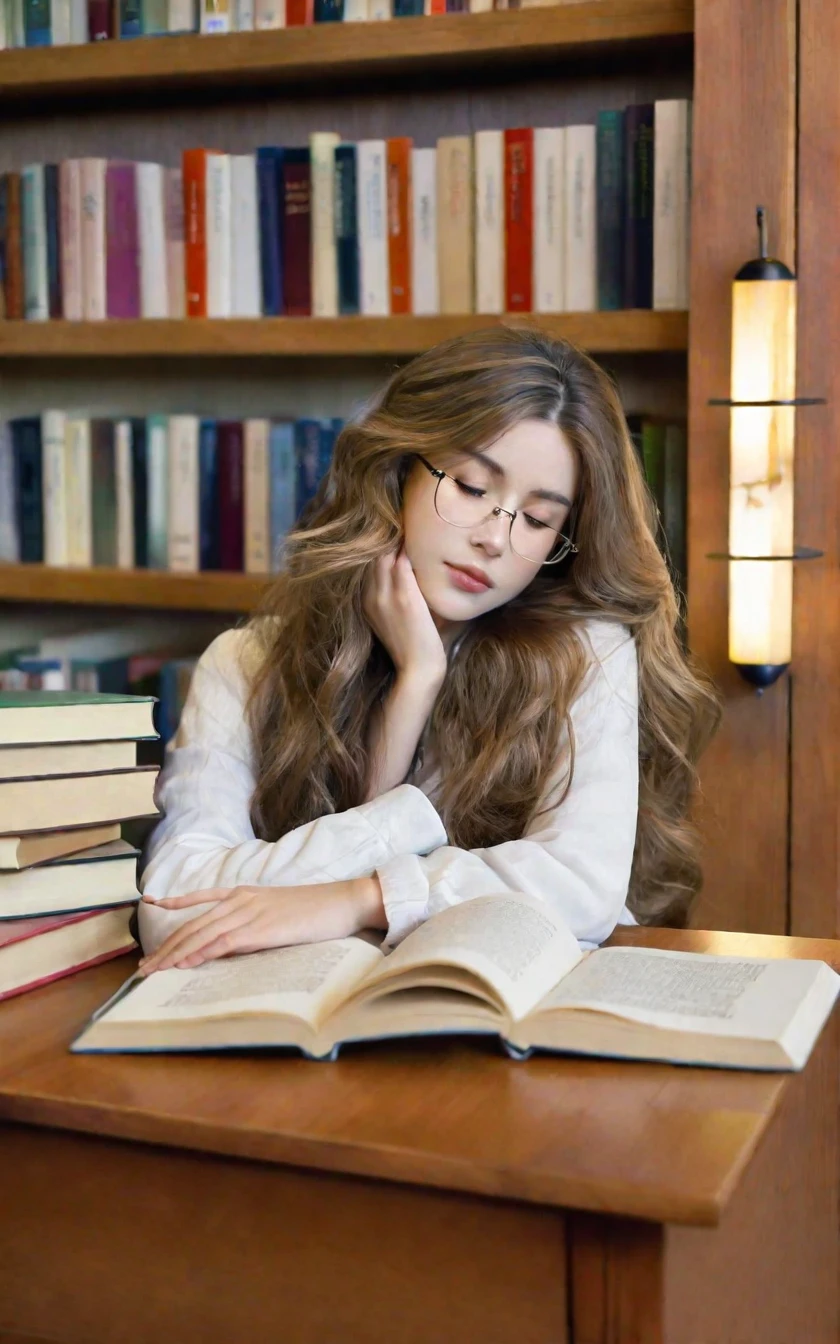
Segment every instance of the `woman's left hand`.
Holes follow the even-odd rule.
[[[213,909],[177,928],[152,955],[141,959],[139,970],[142,975],[172,967],[187,969],[216,958],[266,949],[351,936],[367,927],[383,927],[382,899],[376,876],[345,881],[289,887],[242,886],[231,889],[208,889],[157,900],[144,896],[146,903],[173,910],[216,901]]]

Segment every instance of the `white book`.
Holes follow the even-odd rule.
[[[269,572],[271,555],[269,441],[271,425],[268,419],[246,419],[244,423],[244,560],[246,573],[265,574]]]
[[[10,426],[7,420],[0,420],[0,561],[19,562],[20,552],[15,500],[15,455]]]
[[[63,411],[51,410],[44,412],[41,417],[43,490],[42,494],[44,549],[44,560],[47,565],[60,566],[69,564],[67,479],[68,459],[66,445],[66,416]]]
[[[0,49],[6,49],[12,45],[9,39],[9,7],[8,0],[4,0],[0,5]]]
[[[411,155],[412,194],[412,296],[413,312],[418,315],[437,315],[439,311],[439,287],[437,241],[437,207],[436,148],[412,148]]]
[[[89,28],[87,0],[70,0],[71,15],[70,20],[70,42],[74,45],[86,44],[89,40]]]
[[[534,196],[533,205],[534,239],[533,266],[533,298],[535,311],[545,313],[564,311],[565,208],[564,203],[565,171],[565,128],[534,128]]]
[[[391,0],[368,0],[368,16],[370,21],[377,21],[390,20],[392,16]]]
[[[565,186],[565,249],[564,282],[565,310],[573,312],[597,310],[596,158],[596,130],[594,124],[566,127]]]
[[[107,313],[106,259],[105,158],[85,158],[80,161],[82,208],[83,313],[85,320],[105,320]]]
[[[134,499],[132,457],[132,426],[129,420],[120,420],[115,423],[114,431],[116,494],[117,567],[121,569],[133,569],[135,545],[134,530]]]
[[[357,201],[360,266],[360,311],[364,316],[390,315],[390,288],[387,225],[387,169],[385,140],[362,140],[357,143]]]
[[[169,314],[166,255],[164,200],[164,167],[151,161],[136,164],[136,180],[140,266],[140,283],[141,317],[146,318],[167,318]]]
[[[175,319],[186,318],[185,257],[184,212],[182,170],[178,168],[165,168],[164,173],[164,207],[168,308],[168,317]]]
[[[314,132],[309,136],[311,172],[311,276],[312,314],[316,317],[336,317],[338,313],[337,254],[335,230],[335,149],[341,138],[334,132]]]
[[[147,418],[147,490],[148,512],[147,519],[148,542],[147,563],[149,568],[166,570],[169,562],[169,417],[157,415]]]
[[[168,0],[168,18],[167,27],[169,33],[193,32],[197,30],[196,0]]]
[[[66,423],[66,438],[68,462],[66,486],[68,550],[68,563],[75,567],[90,567],[93,561],[92,516],[92,464],[90,422],[85,416],[70,415]]]
[[[213,318],[229,318],[232,312],[231,277],[232,232],[231,221],[231,168],[229,155],[213,152],[206,155],[206,255],[207,277],[207,316]]]
[[[59,163],[60,245],[60,260],[63,316],[65,320],[78,321],[83,319],[82,200],[81,166],[79,160],[67,159]]]
[[[254,0],[234,0],[234,27],[237,32],[251,31],[255,28]]]
[[[654,112],[654,144],[653,309],[687,309],[689,305],[689,225],[690,199],[689,174],[689,100],[656,100]]]
[[[6,31],[7,46],[13,48],[22,48],[26,46],[24,18],[24,0],[7,0],[7,14]]]
[[[49,319],[49,308],[44,177],[44,164],[29,164],[23,168],[21,176],[24,289],[24,311],[27,320],[45,321]]]
[[[254,28],[259,30],[281,29],[286,27],[286,0],[254,0]]]
[[[50,11],[51,46],[58,46],[69,45],[72,40],[71,34],[72,22],[72,0],[51,0]]]
[[[475,165],[475,220],[476,312],[501,315],[505,309],[505,279],[504,132],[499,130],[484,130],[476,133],[474,139]]]
[[[231,0],[198,0],[200,16],[200,33],[211,35],[226,34],[231,33]]]
[[[469,0],[469,13],[489,12],[493,11],[494,7],[493,0]]]
[[[233,317],[256,318],[262,315],[259,218],[256,154],[230,156],[231,186],[231,313]]]
[[[369,0],[345,0],[343,22],[360,22],[367,21],[369,17]]]
[[[173,415],[169,421],[168,537],[168,567],[170,571],[197,572],[200,566],[199,495],[199,417],[190,415]]]

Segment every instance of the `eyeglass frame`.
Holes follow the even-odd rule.
[[[569,556],[579,554],[579,548],[570,537],[547,524],[543,525],[555,532],[558,538],[568,543],[567,549],[559,556],[554,559],[537,561],[521,555],[512,545],[512,526],[521,510],[510,511],[497,504],[475,525],[480,526],[491,518],[496,518],[505,513],[510,519],[508,541],[511,551],[526,562],[541,568],[542,566],[559,564]],[[458,479],[441,469],[435,467],[419,453],[413,454],[422,463],[436,480],[434,499],[435,510],[440,518],[451,526],[468,527],[473,524],[459,524],[453,523],[439,512],[437,505],[437,495],[442,479],[447,478],[458,484]],[[569,517],[574,525],[575,504],[571,506]]]

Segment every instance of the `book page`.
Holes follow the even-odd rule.
[[[408,971],[418,972],[438,966],[453,966],[473,972],[494,990],[513,1019],[524,1016],[582,956],[576,938],[549,906],[524,894],[501,893],[472,899],[443,910],[424,923],[391,952],[365,982],[365,989]],[[413,974],[412,985],[422,984],[422,975]]]
[[[822,963],[802,960],[770,960],[625,947],[600,949],[585,956],[566,979],[554,988],[538,1007],[538,1013],[565,1008],[597,1009],[636,1021],[688,1031],[700,1030],[720,1035],[748,1035],[754,1038],[778,1040],[813,984]]]
[[[169,969],[150,974],[107,1012],[110,1021],[156,1021],[215,1018],[243,1014],[278,1014],[294,1016],[316,1026],[364,978],[365,974],[382,960],[382,954],[366,940],[352,938],[262,951],[210,961],[192,970]]]

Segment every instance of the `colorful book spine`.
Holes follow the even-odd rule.
[[[243,508],[244,486],[244,448],[242,423],[238,421],[220,421],[217,428],[219,445],[220,551],[220,567],[226,571],[241,572],[243,567]]]
[[[257,150],[257,175],[262,311],[265,316],[280,316],[284,310],[283,279],[282,211],[281,206],[283,149],[278,147],[262,147]]]
[[[11,421],[11,430],[15,453],[15,470],[17,509],[17,522],[21,561],[27,563],[43,563],[44,553],[43,508],[43,467],[41,426],[40,417],[25,417]]]
[[[51,11],[50,0],[23,0],[24,31],[26,47],[35,47],[48,46],[52,45],[51,28]]]
[[[254,0],[253,27],[257,30],[267,30],[285,28],[287,19],[287,9],[286,0]]]
[[[143,31],[142,5],[141,0],[118,0],[119,16],[119,38],[128,39],[142,36]]]
[[[186,317],[185,249],[184,195],[182,170],[165,168],[164,173],[164,188],[166,279],[169,319],[182,319]]]
[[[506,281],[506,309],[510,312],[529,312],[533,310],[533,128],[516,128],[505,131]]]
[[[81,176],[79,160],[63,160],[59,167],[60,235],[62,314],[66,320],[79,321],[83,319],[82,228],[82,209]]]
[[[342,143],[335,148],[335,185],[334,189],[336,262],[338,298],[338,312],[343,315],[354,315],[360,312],[359,274],[359,242],[357,216],[357,171],[356,148],[354,144]]]
[[[411,267],[411,162],[412,140],[407,137],[393,137],[386,142],[387,177],[388,201],[387,205],[390,300],[391,314],[409,314],[412,310]]]
[[[22,191],[22,225],[25,316],[27,320],[49,320],[49,306],[45,197],[44,184],[44,164],[32,164],[24,167],[21,175]]]
[[[166,416],[156,415],[147,418],[147,488],[148,510],[148,547],[147,564],[149,568],[164,570],[168,568],[169,455],[169,422]]]
[[[229,0],[198,0],[200,15],[200,31],[205,34],[226,34],[231,32],[231,16]]]
[[[628,106],[625,112],[625,149],[626,183],[624,245],[624,308],[651,308],[653,299],[653,223],[654,187],[654,104]]]
[[[106,40],[114,37],[113,24],[114,7],[110,0],[87,0],[88,8],[88,18],[89,40],[94,41]]]
[[[202,571],[213,571],[221,569],[220,533],[219,450],[216,420],[206,419],[200,423],[199,438],[199,521],[200,543],[200,567]]]
[[[83,312],[86,320],[101,320],[107,317],[106,222],[106,199],[105,186],[106,160],[98,158],[81,159],[82,237]]]
[[[597,234],[598,310],[616,310],[622,307],[624,292],[624,207],[625,203],[624,114],[621,110],[599,111],[597,123]]]
[[[114,446],[116,489],[116,501],[117,567],[121,569],[133,569],[135,553],[132,446],[131,421],[122,418],[114,423]]]
[[[315,23],[332,22],[341,22],[344,18],[344,0],[314,0],[313,18]]]
[[[133,418],[130,423],[131,429],[131,453],[134,549],[134,568],[146,568],[148,564],[148,457],[147,424],[144,418]]]
[[[184,200],[186,312],[190,318],[207,316],[207,250],[206,227],[206,163],[208,151],[201,149],[184,150],[182,165]]]
[[[21,174],[9,171],[2,176],[3,213],[2,240],[4,296],[6,318],[21,319],[24,315],[24,296],[22,227]]]
[[[44,195],[48,304],[49,318],[60,319],[63,315],[61,260],[60,225],[59,169],[57,164],[45,164],[44,169]]]
[[[283,194],[283,238],[284,312],[287,316],[312,316],[311,265],[311,164],[309,147],[285,149],[282,166]]]
[[[135,165],[131,163],[108,162],[105,175],[106,221],[106,311],[109,319],[132,319],[141,317],[140,280],[140,248]]]
[[[107,419],[93,419],[91,423],[91,468],[93,565],[98,566],[117,567],[117,487],[114,436],[114,423]]]
[[[269,437],[270,521],[270,551],[272,572],[280,567],[283,540],[294,526],[297,514],[296,503],[296,481],[295,428],[292,422],[274,421],[271,426]]]
[[[314,21],[314,0],[286,0],[286,25],[290,27],[311,25]]]

